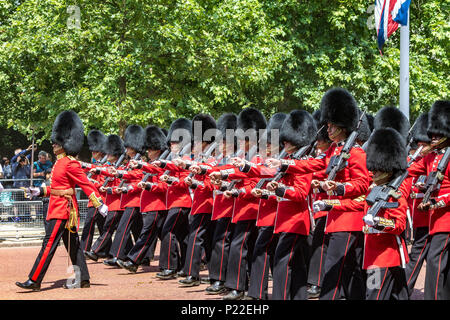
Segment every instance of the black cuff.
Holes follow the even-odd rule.
[[[279,197],[284,198],[285,192],[286,192],[286,188],[284,187],[277,187],[275,191],[275,194]]]
[[[248,173],[250,171],[251,167],[248,162],[245,162],[244,166],[241,170],[241,172],[246,173]]]
[[[290,165],[286,164],[282,163],[280,167],[280,172],[286,172],[289,166]]]
[[[143,166],[143,164],[142,163],[138,163],[136,167],[137,169],[141,169]]]
[[[345,186],[344,184],[341,184],[337,185],[337,187],[335,191],[335,194],[338,196],[343,196],[345,193]]]

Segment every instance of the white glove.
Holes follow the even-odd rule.
[[[40,194],[40,188],[38,187],[29,187],[25,188],[24,187],[20,188],[23,189],[25,193],[25,198],[30,199],[35,196],[39,196]]]
[[[377,222],[378,218],[377,220],[378,217],[375,217],[375,218],[371,215],[365,215],[363,218],[364,223],[367,225],[372,227],[376,225],[378,221]]]
[[[103,217],[107,217],[106,216],[108,212],[108,207],[104,204],[103,204],[99,207],[98,206],[98,211]]]
[[[324,211],[328,211],[332,208],[331,207],[330,205],[325,203],[325,202],[321,200],[318,200],[313,203],[313,211],[315,212]]]

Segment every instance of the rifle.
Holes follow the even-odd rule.
[[[186,144],[177,154],[176,154],[174,158],[179,157],[181,157],[189,151],[191,151],[191,143]],[[168,175],[170,172],[170,170],[166,170],[163,174],[164,175]]]
[[[170,150],[168,149],[167,148],[164,152],[159,155],[158,160],[160,160],[164,159],[169,156]],[[157,174],[152,174],[148,172],[147,171],[144,175],[143,180],[142,178],[141,182],[145,183],[148,179],[150,176],[154,176]],[[146,188],[148,187],[146,186],[145,190],[150,190],[150,187]]]
[[[100,165],[102,165],[106,163],[107,161],[107,155],[105,155],[99,162]],[[88,180],[89,179],[92,177],[93,173],[94,172],[89,172],[87,176]]]
[[[439,190],[441,182],[443,181],[446,170],[449,162],[450,156],[450,147],[447,148],[437,167],[437,170],[430,173],[430,174],[427,178],[425,185],[426,191],[422,200],[422,203],[425,204],[429,202],[432,192]]]
[[[372,226],[375,224],[375,219],[379,213],[380,209],[385,208],[390,209],[398,207],[398,202],[388,202],[391,197],[395,199],[400,199],[401,193],[397,192],[403,181],[408,177],[409,173],[406,169],[403,174],[394,179],[386,185],[382,186],[375,186],[366,198],[366,202],[371,206],[368,210],[367,214],[362,218],[367,225]],[[408,168],[416,159],[422,150],[422,146],[417,149],[413,156],[411,156],[410,160],[407,165]],[[392,226],[392,224],[386,219],[378,219],[383,226]]]
[[[217,142],[213,142],[207,149],[205,152],[200,153],[199,157],[199,161],[204,162],[210,157],[212,153],[218,145]],[[193,178],[195,174],[195,173],[191,171],[188,176],[189,178]]]
[[[121,165],[125,158],[126,157],[126,153],[123,153],[118,159],[113,166],[116,169]],[[106,178],[102,186],[104,188],[105,188],[111,179],[110,177],[106,177]],[[111,188],[108,188],[107,193],[110,194],[111,194]]]
[[[141,156],[141,154],[140,153],[136,153],[136,155],[131,159],[134,160],[140,160]],[[118,188],[122,188],[125,183],[125,179],[122,179],[118,187]],[[130,170],[129,168],[128,170]]]
[[[256,153],[257,151],[257,146],[255,143],[246,154],[245,157],[247,161],[250,161]],[[237,183],[238,181],[239,183],[240,179],[234,180],[233,180],[227,185],[225,190],[227,190],[229,191],[233,189]]]
[[[356,139],[358,135],[358,129],[360,128],[365,111],[361,115],[356,129],[353,131],[347,139],[339,155],[331,157],[329,164],[326,170],[326,174],[328,174],[327,180],[332,181],[336,178],[337,173],[347,166],[347,161],[350,157],[350,151],[354,146]]]

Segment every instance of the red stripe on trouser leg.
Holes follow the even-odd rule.
[[[440,274],[440,270],[441,266],[442,255],[447,244],[449,236],[448,235],[444,245],[439,258],[439,262],[437,276],[436,282],[435,295],[435,299],[436,301],[438,297],[437,297]]]
[[[127,232],[126,231],[128,228],[128,226],[132,217],[133,217],[134,211],[135,209],[133,208],[132,212],[131,212],[128,220],[124,231],[120,242],[119,245],[118,249],[116,253],[116,256],[119,256],[119,253],[121,249],[124,238]]]
[[[270,246],[271,243],[274,236],[273,233],[271,237],[271,238],[268,243],[266,247],[265,257],[264,262],[263,271],[261,279],[261,283],[260,290],[259,298],[262,299],[263,288],[265,272],[266,270],[266,265],[268,253]]]
[[[323,240],[323,241],[321,249],[321,255],[318,274],[318,286],[320,286],[321,273],[323,257],[324,247],[325,239],[325,235],[324,233]]]
[[[285,282],[285,286],[284,290],[283,299],[286,300],[287,286],[289,275],[289,270],[290,262],[292,258],[293,253],[296,242],[298,238],[298,235],[296,235],[295,239],[291,248],[291,249],[287,265],[287,268]]]
[[[171,244],[172,236],[169,236],[169,240],[168,253],[168,265],[167,269],[170,269],[170,262],[171,248]],[[173,229],[175,228],[180,212],[181,212],[181,208],[180,208],[177,214],[177,216],[173,225],[170,231],[170,234],[173,234]]]
[[[238,271],[237,280],[237,284],[236,289],[240,288],[239,287],[240,274],[242,258],[242,252],[243,246],[245,242],[247,235],[251,226],[250,222],[247,227],[247,229],[244,235],[244,237],[241,245],[239,261]]]
[[[381,293],[382,288],[384,284],[387,274],[388,268],[385,269],[385,273],[383,279],[383,280],[379,289],[376,300],[379,300],[379,297]]]
[[[153,230],[157,222],[159,212],[157,210],[155,218],[152,224],[151,229],[149,232],[149,234],[146,241],[144,245],[141,249],[136,257],[135,261],[134,262],[138,261],[139,257],[147,244],[149,240],[150,239],[153,232]]]
[[[421,259],[422,254],[426,247],[428,239],[425,242],[425,243],[420,253],[415,265],[407,282],[407,286],[410,283],[411,279],[412,278],[419,263],[419,262]]]
[[[60,226],[62,222],[62,220],[58,220],[55,224],[54,228],[48,241],[46,245],[46,247],[38,265],[32,277],[31,276],[31,280],[36,281],[41,271],[43,266],[45,263],[49,253],[52,247]]]
[[[97,209],[95,209],[91,222],[91,224],[89,228],[89,230],[88,237],[87,237],[84,250],[86,251],[89,241],[90,236],[94,237],[93,236],[93,233],[91,233],[92,228],[94,224],[95,218],[96,212],[97,214]]]
[[[194,238],[192,246],[191,255],[190,259],[189,270],[188,274],[190,275],[191,273],[191,269],[192,265],[193,255],[195,248],[195,243],[197,238],[198,232],[202,225],[203,220],[205,216],[203,214],[202,217],[196,232]]]
[[[340,268],[339,275],[335,290],[333,296],[332,300],[336,299],[335,298],[335,296],[339,286],[342,273],[343,268],[345,263],[345,259],[347,254],[349,242],[350,240],[351,234],[349,234],[348,239],[346,246],[342,263]]]
[[[109,225],[108,229],[106,233],[107,235],[110,231],[112,225],[113,227],[114,221],[115,219],[119,212],[120,211],[115,211],[113,218],[110,225]],[[99,248],[101,248],[102,244],[106,238],[106,235],[102,240],[100,244],[99,245],[95,251],[94,249],[94,253],[97,253]]]
[[[222,280],[222,275],[221,277],[223,265],[224,251],[224,246],[226,238],[228,231],[229,225],[230,227],[231,220],[229,220],[222,243],[222,250],[220,267],[219,276],[219,281]]]

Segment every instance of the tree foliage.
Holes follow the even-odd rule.
[[[368,7],[374,2],[363,0],[317,1],[293,0],[82,0],[74,1],[52,0],[0,0],[0,122],[30,134],[32,127],[48,138],[55,116],[63,110],[72,109],[78,112],[87,129],[96,127],[110,133],[122,132],[128,123],[136,123],[144,126],[151,123],[167,127],[178,116],[190,117],[202,111],[217,117],[224,112],[237,112],[248,105],[260,108],[268,116],[274,112],[303,108],[310,111],[317,109],[323,93],[330,87],[341,86],[352,92],[362,108],[374,113],[384,105],[398,105],[399,77],[399,31],[386,42],[383,56],[377,51],[376,30],[369,28],[373,14]],[[448,22],[449,0],[415,0],[411,6],[410,91],[411,119],[429,108],[435,99],[448,99],[449,44],[450,32]],[[80,9],[80,28],[73,28],[74,13],[67,8],[76,4]]]

